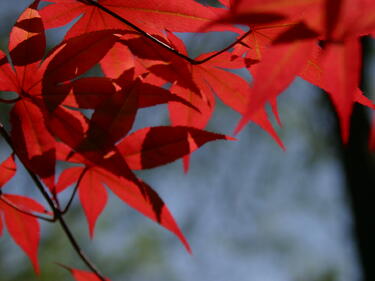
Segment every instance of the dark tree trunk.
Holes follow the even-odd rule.
[[[375,281],[375,180],[375,159],[374,154],[369,151],[368,146],[370,127],[370,118],[367,110],[362,106],[357,104],[354,108],[351,123],[350,139],[347,145],[343,145],[341,141],[338,126],[337,127],[337,134],[338,146],[344,172],[345,172],[347,193],[353,216],[353,236],[356,240],[358,255],[362,269],[362,281]],[[371,39],[365,38],[362,43],[363,49],[363,55],[362,80],[361,85],[363,90],[366,90],[366,84],[373,74],[369,72],[369,66],[371,50]]]
[[[341,152],[343,163],[343,167],[345,171],[347,184],[347,192],[349,196],[352,209],[352,213],[354,222],[354,234],[357,241],[358,253],[362,265],[363,275],[362,281],[374,281],[375,279],[375,184],[375,167],[374,162],[367,148],[368,146],[369,119],[364,109],[360,106],[356,106],[352,118],[352,125],[351,136],[348,146],[341,146]]]

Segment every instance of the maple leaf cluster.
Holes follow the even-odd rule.
[[[38,215],[52,215],[59,220],[65,212],[60,208],[59,194],[67,188],[75,186],[71,197],[77,192],[88,222],[90,236],[93,237],[96,222],[106,205],[108,189],[130,206],[175,234],[190,253],[189,245],[169,210],[157,193],[145,182],[134,174],[133,170],[150,169],[182,158],[187,172],[191,153],[206,143],[215,140],[232,140],[232,137],[204,130],[214,111],[216,97],[242,116],[234,132],[238,132],[249,122],[255,122],[270,134],[280,146],[284,147],[267,115],[266,105],[270,104],[278,123],[277,98],[298,76],[325,91],[331,98],[339,116],[343,141],[347,142],[349,134],[349,122],[354,102],[375,110],[375,105],[359,89],[362,58],[360,40],[362,36],[375,36],[375,3],[371,0],[220,0],[221,8],[201,5],[193,0],[138,0],[36,0],[21,14],[10,33],[8,51],[0,51],[0,102],[12,104],[9,118],[11,127],[8,141],[14,152],[0,165],[0,189],[16,174],[15,155],[29,172],[41,181],[52,211],[28,197],[0,192],[0,235],[4,224],[13,239],[31,259],[36,272],[40,272],[36,253],[40,242]],[[238,40],[222,51],[203,54],[194,59],[188,57],[185,44],[174,32],[207,32],[212,31],[230,31],[238,34]],[[161,104],[168,105],[170,126],[147,127],[130,133],[140,109]],[[45,30],[66,25],[79,18],[67,32],[62,42],[47,53]],[[69,269],[77,281],[105,280],[95,273]],[[103,76],[91,77],[81,76],[99,63]],[[246,69],[252,76],[252,83],[233,73],[232,69]],[[56,165],[59,161],[75,163],[56,177]],[[16,92],[17,98],[8,101],[2,94],[7,91]],[[369,147],[375,148],[374,127]],[[248,31],[238,28],[239,24],[247,26]],[[43,8],[39,8],[40,2],[49,2]],[[2,136],[7,136],[2,126]],[[93,114],[86,114],[88,108]]]

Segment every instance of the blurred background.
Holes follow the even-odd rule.
[[[260,128],[252,124],[238,135],[238,141],[210,143],[193,154],[189,173],[185,175],[180,161],[152,170],[137,173],[159,193],[171,210],[193,248],[193,255],[189,255],[173,235],[128,207],[111,194],[109,202],[98,222],[94,241],[89,239],[85,217],[77,201],[66,218],[82,247],[103,272],[114,281],[310,281],[373,281],[375,277],[370,261],[375,252],[374,242],[368,237],[374,237],[373,206],[374,192],[375,158],[366,149],[370,113],[357,106],[353,116],[352,137],[348,146],[342,147],[339,136],[336,116],[326,95],[298,78],[278,100],[283,127],[277,130],[287,148],[285,152]],[[28,259],[5,232],[0,238],[0,281],[59,281],[72,280],[70,274],[55,263],[85,269],[58,225],[41,222],[42,234],[39,255],[42,273],[36,277]],[[0,1],[0,49],[6,52],[9,33],[18,16],[31,0]],[[182,34],[192,56],[204,51],[219,49],[233,40],[233,35],[225,37],[213,33],[205,36]],[[231,134],[240,116],[218,102],[217,110],[207,129],[220,133]],[[375,69],[374,42],[368,39],[364,44],[365,56],[363,88],[369,97],[375,100]],[[20,164],[17,176],[6,185],[5,192],[29,195],[43,202]],[[159,106],[140,112],[134,129],[169,123],[166,107]],[[0,161],[4,160],[11,151],[0,138]],[[50,45],[63,36],[63,31],[48,31]],[[5,123],[9,106],[0,105],[0,121]]]

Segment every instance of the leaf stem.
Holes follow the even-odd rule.
[[[146,38],[150,40],[164,48],[174,54],[189,62],[189,63],[193,65],[197,65],[202,64],[206,62],[223,53],[242,41],[246,37],[253,31],[251,29],[242,35],[236,40],[223,49],[214,53],[210,56],[206,58],[201,60],[197,60],[193,59],[188,56],[181,53],[167,44],[161,41],[152,35],[146,32],[142,29],[136,25],[109,9],[97,2],[93,0],[76,0],[85,4],[92,5],[98,8],[104,12],[110,15],[133,29],[138,32]]]
[[[22,98],[18,97],[13,99],[8,100],[6,99],[0,98],[0,102],[2,103],[11,104],[16,102],[20,100]]]
[[[32,179],[40,192],[41,192],[43,196],[53,211],[57,210],[57,208],[54,202],[50,197],[43,185],[36,175],[30,170],[20,157],[18,157],[21,162]],[[17,152],[10,137],[8,133],[5,129],[2,123],[0,123],[0,133],[10,147],[17,156],[18,156]]]
[[[56,218],[54,217],[50,218],[38,215],[28,211],[22,209],[14,204],[3,196],[1,196],[1,191],[0,194],[0,201],[4,202],[5,204],[14,209],[22,213],[30,216],[35,218],[50,222],[55,222],[56,220]]]
[[[62,214],[59,210],[57,218],[60,224],[72,245],[77,254],[79,255],[81,259],[96,276],[102,281],[106,281],[106,280],[102,274],[96,266],[92,263],[84,252],[79,245],[65,221],[62,217]]]
[[[250,33],[251,35],[252,30],[248,30],[247,32],[240,36],[237,40],[233,42],[229,45],[223,49],[219,51],[218,51],[211,55],[206,58],[199,60],[194,61],[197,62],[194,64],[202,64],[216,57],[230,49],[239,43],[242,43],[242,40],[248,36]]]
[[[27,166],[20,157],[18,157],[21,162],[27,171],[37,187],[53,211],[54,217],[60,224],[64,232],[68,238],[73,248],[81,259],[92,272],[102,281],[106,281],[104,277],[96,267],[89,259],[80,247],[70,229],[62,216],[63,214],[55,203],[51,198],[45,189],[42,183],[39,179]],[[11,139],[8,133],[5,129],[2,123],[0,123],[0,133],[1,135],[17,156],[18,156]]]
[[[80,175],[77,181],[73,191],[69,200],[66,206],[63,211],[60,212],[63,214],[65,214],[69,209],[77,192],[79,186],[84,176],[88,170],[88,167],[85,167],[85,168]]]

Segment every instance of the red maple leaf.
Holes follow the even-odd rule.
[[[14,156],[13,154],[0,164],[0,236],[2,233],[3,225],[2,221],[4,220],[8,232],[15,242],[29,257],[34,267],[34,269],[38,274],[39,270],[39,266],[37,256],[38,247],[40,238],[40,229],[39,224],[36,218],[26,213],[31,213],[35,212],[40,213],[47,213],[44,207],[32,199],[27,197],[13,194],[6,194],[2,192],[2,189],[7,182],[16,174],[16,164],[14,160]]]
[[[109,10],[115,13],[146,32],[153,34],[162,34],[164,29],[179,32],[197,32],[213,20],[224,13],[224,9],[208,7],[202,5],[193,0],[181,1],[152,0],[142,1],[120,0],[101,0],[96,2]],[[52,1],[48,0],[51,4],[40,11],[47,29],[64,25],[81,15],[82,16],[67,33],[67,38],[94,31],[106,29],[121,29],[134,30],[106,12],[89,2],[84,0],[79,1],[75,0],[56,0]],[[210,30],[223,30],[224,28],[234,30],[234,28],[222,27],[215,27]]]

